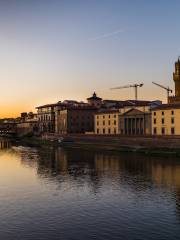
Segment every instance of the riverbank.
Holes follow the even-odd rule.
[[[60,136],[48,135],[44,135],[41,137],[26,137],[16,138],[16,142],[24,145],[40,147],[53,146],[61,146],[65,148],[77,148],[86,149],[94,151],[101,150],[101,151],[128,152],[135,152],[142,153],[150,155],[171,155],[180,157],[180,137],[156,137],[148,136],[144,137],[136,136],[105,136],[83,135],[72,135]]]

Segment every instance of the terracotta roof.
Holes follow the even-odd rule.
[[[93,106],[68,106],[67,109],[70,110],[97,110],[97,108]]]
[[[95,115],[104,114],[110,114],[115,113],[119,113],[119,110],[112,109],[108,109],[106,110],[102,110],[98,111]]]
[[[174,103],[170,104],[162,104],[154,108],[153,111],[158,110],[175,109],[180,109],[180,103],[175,104],[177,103],[172,104]]]
[[[58,103],[54,104],[49,104],[43,105],[36,107],[36,109],[49,107],[53,107],[59,104],[56,104]]]

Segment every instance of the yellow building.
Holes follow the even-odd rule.
[[[100,111],[95,114],[95,134],[113,134],[134,135],[146,135],[146,134],[150,135],[152,131],[151,124],[151,108],[157,106],[158,106],[162,103],[159,101],[136,101],[128,100],[130,101],[125,101],[123,102],[121,107],[115,110],[109,109],[104,111]]]
[[[155,135],[180,135],[180,104],[163,104],[158,107],[152,110],[152,134]]]
[[[120,133],[119,118],[119,110],[109,110],[105,111],[99,112],[95,114],[95,134],[118,134]]]

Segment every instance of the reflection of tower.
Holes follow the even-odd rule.
[[[179,57],[177,62],[175,62],[175,72],[173,74],[173,79],[175,83],[175,95],[176,97],[180,97],[180,59]]]

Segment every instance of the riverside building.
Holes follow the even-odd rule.
[[[111,134],[134,135],[142,135],[151,134],[152,129],[151,122],[151,109],[160,105],[162,101],[146,101],[128,100],[126,101],[119,101],[117,109],[113,109],[99,110],[95,115],[95,134],[107,134],[105,135]]]
[[[119,110],[106,110],[99,112],[95,114],[94,118],[95,124],[95,134],[118,134],[120,133],[119,118]]]
[[[94,131],[94,115],[97,110],[98,109],[93,106],[92,106],[86,105],[88,106],[71,106],[63,110],[59,111],[58,115],[58,119],[56,129],[56,133],[59,134],[76,134],[93,133]]]
[[[102,103],[102,99],[98,97],[94,91],[93,96],[87,99],[87,103],[75,101],[76,100],[65,100],[62,102],[60,101],[56,103],[44,105],[37,107],[37,112],[39,132],[43,134],[44,133],[60,134],[71,133],[77,133],[94,132],[94,115],[91,115],[95,113],[96,109],[101,107]],[[63,122],[67,120],[67,122]]]
[[[42,133],[55,133],[55,108],[56,104],[46,104],[48,105],[44,105],[37,107],[37,114],[38,122],[39,132]]]
[[[160,106],[152,110],[152,134],[155,135],[180,135],[180,103],[176,103],[178,104],[163,104]]]

